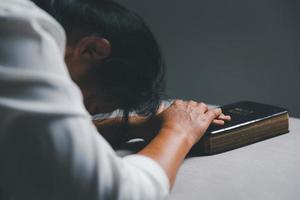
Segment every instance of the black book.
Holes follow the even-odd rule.
[[[226,122],[224,126],[211,125],[199,143],[195,145],[191,152],[192,155],[207,155],[219,153],[237,148],[257,142],[289,132],[288,112],[286,109],[270,105],[247,101],[239,102],[227,105],[221,107],[224,114],[230,115],[232,119],[230,122]]]

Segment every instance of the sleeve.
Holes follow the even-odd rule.
[[[169,182],[165,173],[157,163],[149,158],[137,155],[133,155],[122,158],[118,157],[113,150],[97,131],[92,123],[91,118],[83,106],[81,93],[71,80],[63,60],[64,56],[65,36],[62,27],[52,18],[29,1],[25,0],[16,0],[4,1],[0,0],[0,154],[0,189],[4,199],[42,199],[46,200],[55,199],[59,200],[68,199],[78,200],[115,199],[133,200],[152,199],[158,200],[167,198],[169,190]]]

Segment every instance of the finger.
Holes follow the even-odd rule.
[[[225,115],[222,113],[218,118],[219,120],[230,121],[231,120],[231,116],[227,115]]]
[[[223,125],[226,123],[222,120],[217,119],[213,120],[212,124],[213,123],[215,125]]]
[[[216,108],[214,109],[208,110],[205,114],[208,118],[211,122],[212,121],[217,118],[222,114],[222,110],[220,108]]]
[[[193,106],[198,106],[198,103],[196,101],[190,100],[188,103]]]
[[[200,102],[202,103],[198,103],[199,110],[204,113],[206,113],[208,110],[208,106],[204,103]]]

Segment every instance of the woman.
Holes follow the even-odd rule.
[[[83,0],[63,1],[54,0],[49,3],[42,2],[38,0],[37,3],[45,10],[57,19],[63,26],[67,35],[67,47],[65,59],[71,76],[80,88],[83,94],[86,108],[91,114],[95,116],[94,121],[102,135],[115,147],[130,139],[137,137],[149,141],[155,136],[161,124],[151,121],[152,116],[156,114],[159,106],[164,95],[164,76],[165,68],[159,46],[153,34],[141,17],[117,3],[112,1],[87,1]],[[106,116],[99,118],[99,114],[111,112],[117,109],[120,111],[113,119],[102,120]],[[132,117],[129,121],[128,112],[136,112],[140,117]]]
[[[9,1],[0,1],[0,105],[0,157],[1,161],[0,170],[0,186],[3,199],[96,199],[165,199],[169,188],[173,185],[177,171],[184,157],[194,144],[200,139],[211,122],[215,120],[225,120],[220,109],[209,110],[204,103],[176,101],[167,109],[154,118],[162,122],[157,135],[149,145],[135,155],[119,158],[106,142],[97,132],[83,106],[81,101],[82,97],[77,88],[69,78],[63,61],[65,37],[62,27],[51,17],[27,0],[11,0]],[[73,49],[69,55],[81,62],[83,67],[74,69],[71,73],[73,79],[83,86],[90,85],[80,76],[87,73],[95,66],[89,64],[93,61],[100,61],[108,55],[109,44],[106,39],[90,36],[74,44]],[[66,0],[65,4],[76,5],[75,1]],[[75,30],[73,37],[78,36]],[[85,2],[94,2],[90,0]]]

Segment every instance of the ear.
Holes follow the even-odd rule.
[[[84,38],[80,40],[76,46],[77,46],[77,53],[78,53],[80,57],[88,61],[101,61],[106,58],[111,54],[111,47],[110,43],[107,39],[98,37],[84,37]]]

